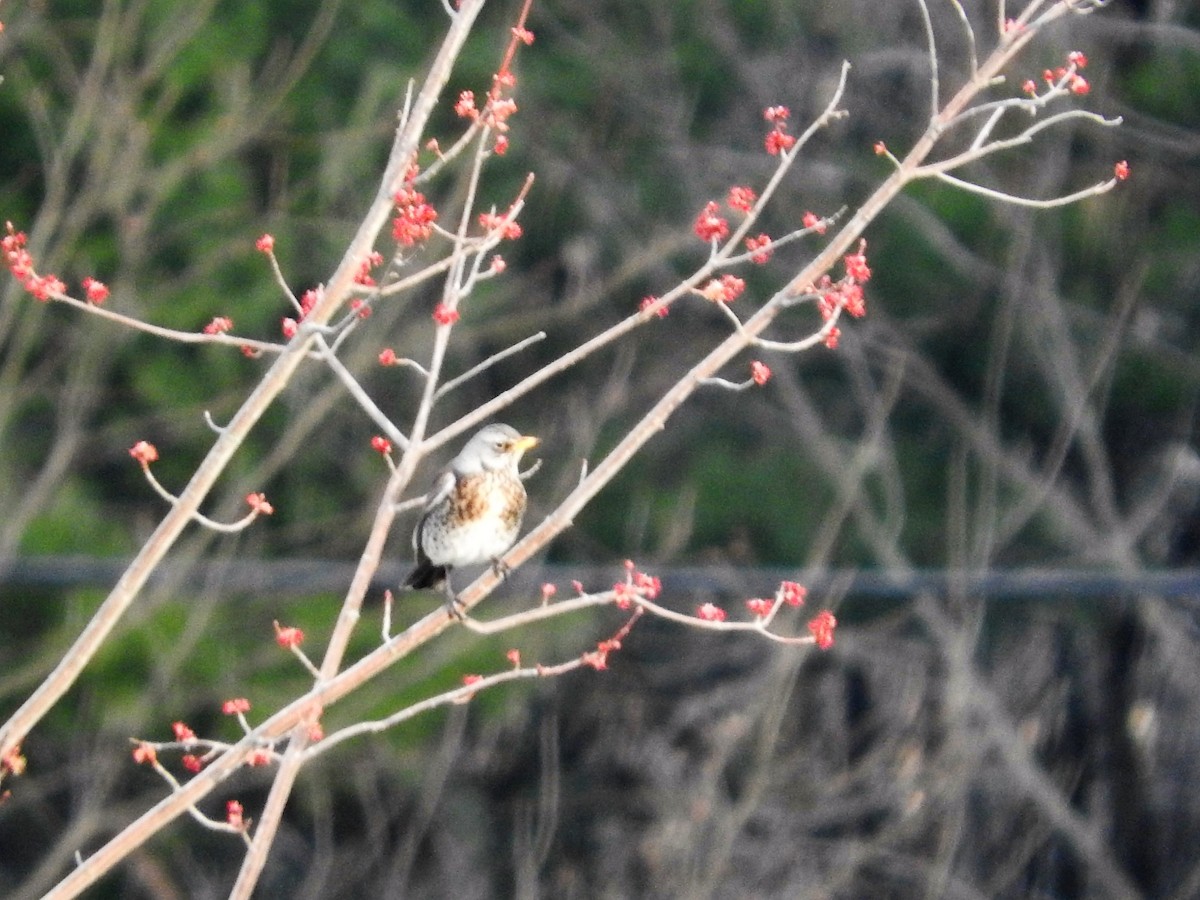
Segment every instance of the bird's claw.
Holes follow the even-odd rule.
[[[458,597],[450,584],[448,575],[443,585],[443,589],[446,599],[446,608],[449,615],[460,622],[466,620],[466,606]]]

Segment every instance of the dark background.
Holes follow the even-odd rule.
[[[259,892],[265,896],[834,897],[1194,897],[1200,895],[1200,688],[1195,581],[1149,582],[1147,574],[1198,566],[1200,458],[1195,449],[1200,319],[1200,12],[1165,2],[1124,2],[1049,30],[1017,63],[997,97],[1082,49],[1092,93],[1074,103],[1126,121],[1118,130],[1070,122],[1026,148],[970,167],[966,178],[1023,196],[1056,197],[1110,177],[1114,161],[1128,158],[1134,176],[1113,192],[1055,212],[1002,205],[931,182],[912,186],[869,229],[868,317],[847,325],[838,351],[758,355],[775,373],[763,390],[699,392],[549,550],[484,607],[494,614],[527,606],[545,577],[606,588],[629,558],[664,579],[664,604],[686,612],[711,599],[731,610],[797,576],[840,618],[837,647],[819,654],[643,621],[606,671],[503,688],[330,752],[302,776]],[[418,77],[445,27],[439,2],[114,2],[0,6],[0,216],[27,230],[41,270],[107,281],[113,308],[187,331],[227,314],[243,336],[274,338],[287,310],[253,239],[271,231],[285,273],[298,292],[328,278],[376,186],[408,77]],[[762,224],[773,235],[797,227],[803,212],[854,208],[888,173],[875,140],[903,155],[928,116],[927,55],[916,2],[537,0],[530,25],[538,40],[520,53],[511,150],[485,174],[483,200],[505,208],[529,170],[538,175],[505,274],[472,298],[453,337],[451,373],[543,328],[550,338],[448,396],[434,423],[445,424],[676,283],[704,259],[690,223],[732,184],[763,185],[775,162],[762,152],[764,106],[788,104],[796,132],[826,104],[842,59],[852,62],[843,120],[812,142]],[[166,740],[177,718],[209,737],[237,737],[219,701],[247,695],[254,722],[304,690],[309,676],[272,642],[272,619],[304,627],[316,648],[329,633],[345,584],[310,581],[301,561],[354,562],[387,473],[368,442],[375,429],[328,373],[313,366],[266,415],[212,497],[213,516],[239,515],[247,491],[265,490],[278,513],[235,538],[192,531],[72,692],[24,744],[31,765],[0,809],[0,895],[33,898],[165,791],[162,781],[129,759],[129,736]],[[159,446],[158,478],[178,489],[212,442],[202,411],[227,419],[266,365],[227,348],[178,346],[30,299],[7,275],[0,283],[0,617],[0,716],[24,700],[77,634],[116,577],[94,563],[132,555],[163,512],[127,451],[140,438]],[[535,523],[685,369],[687,354],[729,328],[708,306],[684,303],[625,342],[518,402],[503,419],[544,439],[529,514]],[[621,620],[608,610],[489,640],[456,629],[325,715],[325,728],[386,714],[476,672],[499,671],[512,645],[530,662],[567,660],[615,630]],[[243,845],[183,818],[92,892],[95,897],[210,897],[228,892]],[[373,364],[381,346],[421,359],[431,335],[435,289],[382,304],[344,354],[379,404],[402,425],[416,408],[412,373]],[[518,5],[489,4],[448,90],[487,89]],[[820,244],[805,240],[748,273],[742,312],[769,296]],[[952,5],[931,0],[946,95],[960,83],[967,56]],[[234,796],[255,816],[271,773],[247,770],[204,806],[214,816]],[[1014,591],[975,576],[1030,568],[1058,574],[1052,583]],[[983,54],[993,45],[995,6],[965,2]],[[917,570],[936,573],[924,586],[874,591],[863,575],[894,579]],[[360,654],[378,641],[378,590],[355,640]],[[447,147],[461,127],[447,107],[431,130]],[[409,554],[405,518],[394,538],[393,580]],[[450,178],[429,191],[449,205],[462,187]],[[801,337],[812,322],[797,317],[771,336]],[[401,624],[436,601],[400,607]]]

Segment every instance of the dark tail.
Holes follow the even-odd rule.
[[[447,575],[447,567],[443,565],[434,565],[427,559],[422,559],[404,581],[402,587],[415,590],[440,587],[446,581]]]

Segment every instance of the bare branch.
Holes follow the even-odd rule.
[[[238,521],[230,523],[220,523],[196,511],[191,513],[191,520],[202,526],[219,533],[237,533],[248,527],[258,516],[260,511],[256,508],[252,508],[248,514]],[[158,495],[173,507],[179,505],[180,499],[168,491],[155,477],[149,465],[142,465],[142,471],[148,482]]]
[[[930,121],[934,121],[937,117],[940,107],[939,62],[934,31],[927,0],[918,0],[918,6],[921,12],[923,26],[926,36],[930,70]],[[976,67],[972,66],[972,74]]]
[[[1110,119],[1088,111],[1080,110],[1068,110],[1037,122],[1014,137],[995,140],[980,146],[973,143],[970,149],[954,157],[922,166],[917,170],[914,177],[920,178],[947,172],[971,162],[1001,151],[1029,144],[1038,133],[1068,120],[1081,119],[1107,127],[1117,127],[1123,122],[1119,117]],[[986,132],[990,130],[990,122],[980,132],[986,136]]]
[[[1108,192],[1120,182],[1114,178],[1062,197],[1040,200],[1022,197],[974,184],[957,178],[945,173],[935,176],[940,180],[971,193],[1014,205],[1038,209],[1049,209],[1072,204],[1084,199]]]
[[[389,419],[366,392],[359,381],[344,365],[333,350],[325,343],[323,338],[317,338],[322,360],[327,364],[360,407],[394,444],[403,449],[409,447],[409,439]],[[419,365],[411,361],[405,360],[397,363],[408,363],[421,370]]]
[[[978,59],[974,29],[959,0],[950,0],[951,4],[959,18],[968,44],[968,53],[970,64],[970,75],[973,76],[978,70]],[[1004,4],[1001,3],[1001,10]]]
[[[209,334],[201,332],[186,332],[155,325],[114,311],[104,306],[99,306],[79,300],[66,294],[50,294],[55,301],[62,302],[79,310],[119,324],[130,329],[180,343],[191,344],[215,344],[239,348],[248,348],[259,353],[283,353],[289,345],[238,337],[224,333]]]

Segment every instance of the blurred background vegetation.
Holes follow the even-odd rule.
[[[1070,123],[1027,149],[974,165],[970,179],[1023,196],[1054,197],[1107,178],[1116,159],[1129,159],[1134,177],[1114,192],[1056,212],[1004,206],[930,182],[906,192],[869,230],[868,318],[845,327],[839,350],[762,357],[775,376],[761,391],[700,393],[550,549],[485,607],[498,612],[530,602],[543,578],[611,584],[626,557],[664,578],[666,604],[684,610],[771,593],[782,575],[804,574],[843,622],[836,649],[818,656],[643,623],[606,672],[504,690],[334,751],[304,775],[262,886],[261,896],[1193,897],[1200,894],[1200,720],[1195,587],[1159,595],[1138,580],[1145,572],[1195,568],[1200,547],[1200,458],[1195,451],[1200,308],[1200,11],[1188,3],[1115,1],[1102,12],[1049,31],[995,92],[1005,96],[1076,48],[1090,56],[1088,108],[1126,120],[1119,130]],[[241,335],[272,338],[288,311],[253,240],[267,231],[297,292],[327,279],[376,186],[409,78],[419,77],[445,26],[440,2],[63,2],[0,5],[0,216],[27,230],[40,270],[107,281],[113,308],[187,331],[227,314]],[[763,107],[782,103],[804,124],[827,103],[842,59],[852,62],[844,120],[814,140],[763,223],[773,235],[862,200],[888,171],[870,147],[880,139],[900,155],[921,132],[928,108],[927,60],[916,2],[537,0],[533,46],[520,52],[512,148],[486,172],[484,201],[504,208],[530,170],[537,176],[507,268],[465,307],[450,353],[453,373],[542,328],[550,337],[451,394],[434,416],[444,425],[675,283],[703,259],[690,225],[701,206],[736,184],[763,185],[775,162],[762,152]],[[0,895],[35,897],[165,789],[129,759],[128,737],[166,739],[176,718],[208,736],[233,736],[219,701],[244,694],[262,716],[305,689],[307,675],[272,643],[271,620],[302,626],[318,647],[340,603],[339,565],[356,560],[386,473],[368,441],[375,430],[327,373],[313,368],[265,416],[213,497],[213,515],[232,514],[249,490],[265,490],[278,513],[236,538],[193,532],[76,688],[25,744],[31,770],[0,809]],[[132,555],[163,512],[127,452],[141,438],[160,447],[159,479],[179,488],[213,440],[202,414],[228,418],[267,364],[220,347],[181,347],[29,299],[6,275],[0,298],[0,716],[25,699],[94,611],[115,575],[96,564]],[[687,367],[689,353],[729,327],[713,310],[683,303],[628,342],[521,399],[503,418],[544,440],[529,513],[535,522]],[[457,630],[326,715],[326,729],[393,710],[473,672],[498,670],[515,639],[527,661],[568,659],[617,627],[609,613],[486,641]],[[94,893],[113,897],[219,897],[229,888],[242,845],[181,820]],[[375,399],[402,425],[415,408],[416,379],[373,363],[382,346],[419,359],[432,333],[434,289],[381,304],[344,353]],[[1116,573],[1125,581],[1108,591],[988,592],[973,575],[1013,567]],[[449,89],[487,89],[517,3],[488,4]],[[937,587],[879,601],[840,573],[949,570]],[[747,277],[746,308],[769,295],[819,244],[799,242]],[[967,61],[953,4],[931,1],[949,91]],[[237,795],[252,815],[270,775],[248,770],[208,810]],[[396,583],[409,555],[406,519],[378,588]],[[964,2],[986,49],[995,6]],[[446,147],[461,127],[447,106],[432,129]],[[359,631],[360,652],[377,641],[378,605]],[[463,186],[449,179],[428,192],[450,205]],[[779,336],[801,336],[813,323],[797,318]],[[436,601],[407,600],[401,618]]]

